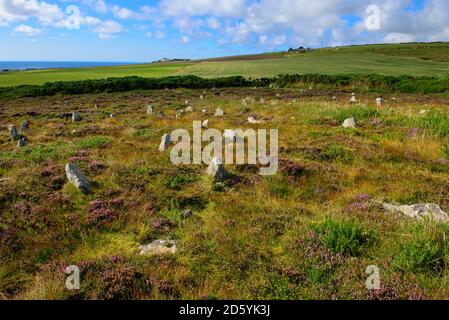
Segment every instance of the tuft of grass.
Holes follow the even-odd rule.
[[[79,147],[84,149],[91,148],[96,148],[103,147],[110,143],[111,141],[112,140],[108,137],[102,136],[92,136],[94,137],[87,138],[79,141],[78,144]]]
[[[365,120],[375,118],[380,116],[380,114],[376,109],[368,107],[363,107],[357,106],[355,107],[343,108],[330,112],[330,117],[334,120],[339,123],[343,123],[344,120],[350,118],[354,117],[358,120]]]
[[[402,271],[417,273],[429,273],[438,275],[447,269],[449,254],[449,228],[444,225],[438,225],[431,223],[426,224],[419,224],[415,226],[412,231],[412,238],[401,242],[398,253],[396,254],[392,263],[395,269]]]
[[[353,158],[351,151],[346,147],[342,145],[338,144],[332,144],[328,146],[325,149],[317,155],[318,159],[318,160],[325,161],[340,161],[344,163],[348,163],[352,162]]]
[[[414,118],[413,123],[414,126],[429,130],[437,136],[442,137],[449,138],[449,115],[437,110],[432,110],[425,115],[421,117]]]
[[[444,144],[442,151],[443,151],[443,155],[448,161],[449,159],[449,145],[447,144],[445,146]]]
[[[328,218],[323,223],[313,226],[313,228],[318,234],[321,244],[337,253],[339,253],[351,256],[360,256],[372,244],[377,240],[377,233],[366,226],[362,225],[358,220],[336,220]]]

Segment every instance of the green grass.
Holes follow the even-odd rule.
[[[280,59],[270,59],[247,61],[204,62],[187,67],[176,73],[179,75],[194,75],[211,78],[238,75],[256,78],[275,76],[279,74],[306,74],[310,73],[331,74],[353,73],[354,74],[365,74],[404,75],[404,74],[418,76],[443,75],[449,73],[449,63],[428,61],[405,57],[388,56],[377,53],[361,53],[331,52],[319,53],[311,52],[311,53],[291,55]]]
[[[157,63],[155,64],[148,64],[106,67],[83,68],[63,69],[55,69],[37,70],[0,73],[0,87],[7,87],[27,84],[30,85],[40,85],[47,82],[66,81],[74,81],[92,79],[102,79],[112,77],[139,76],[146,77],[162,77],[170,75],[180,70],[190,63]]]
[[[324,222],[313,227],[318,234],[319,239],[323,245],[337,253],[340,253],[352,256],[357,256],[362,254],[366,250],[368,246],[374,243],[376,238],[376,233],[356,220],[338,220],[328,219]]]

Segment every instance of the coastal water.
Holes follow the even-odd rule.
[[[89,62],[81,61],[83,62],[75,61],[0,61],[0,70],[18,70],[41,69],[49,69],[72,68],[90,67],[113,66],[125,65],[134,64],[131,62]]]

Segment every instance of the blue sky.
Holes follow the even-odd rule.
[[[145,62],[163,58],[198,58],[282,50],[294,46],[316,47],[368,43],[422,41],[449,41],[449,0],[326,0],[320,1],[296,0],[129,0],[0,0],[0,60],[66,60],[89,61],[128,61]],[[374,29],[366,24],[374,18],[378,23]],[[375,11],[366,10],[374,4]]]

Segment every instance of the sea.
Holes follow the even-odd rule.
[[[75,61],[0,61],[0,71],[11,70],[21,70],[44,69],[54,69],[92,67],[115,66],[128,65],[137,63],[133,62],[97,62]]]

